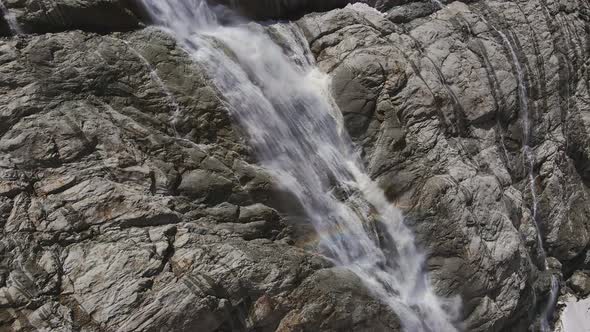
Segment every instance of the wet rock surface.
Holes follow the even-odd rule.
[[[342,110],[345,124],[359,145],[363,146],[367,167],[397,205],[405,211],[409,223],[413,224],[422,245],[428,249],[430,275],[443,294],[462,294],[466,329],[470,331],[525,330],[529,315],[544,306],[550,285],[549,270],[545,270],[536,235],[539,230],[547,253],[567,273],[584,267],[579,257],[588,257],[588,189],[584,171],[587,130],[583,119],[588,108],[587,61],[588,3],[581,2],[535,1],[498,2],[494,1],[476,1],[469,4],[454,1],[440,10],[428,3],[415,2],[383,9],[381,13],[360,5],[323,14],[310,14],[300,21],[321,69],[332,74],[334,95]],[[534,155],[534,183],[528,179],[529,167],[523,154],[524,124],[517,69],[509,45],[513,48],[523,68],[530,127],[530,142]],[[537,229],[533,215],[535,199],[538,203]]]
[[[233,127],[214,89],[207,83],[199,68],[171,37],[153,28],[134,32],[103,35],[78,31],[7,38],[2,40],[0,74],[2,107],[0,115],[0,219],[3,233],[0,243],[0,325],[4,331],[100,331],[109,330],[132,331],[222,331],[255,330],[260,331],[289,330],[324,322],[326,329],[354,326],[371,331],[371,318],[387,321],[382,326],[395,323],[392,313],[362,290],[353,276],[334,272],[327,260],[293,246],[292,230],[269,204],[276,192],[269,176],[252,162],[247,149]],[[327,275],[338,275],[320,285],[306,280]],[[348,307],[367,307],[351,318],[348,314]],[[345,300],[330,293],[336,288],[349,295]],[[311,303],[306,296],[311,288],[318,299]]]
[[[120,0],[50,1],[7,0],[3,2],[27,34],[0,38],[0,331],[109,331],[398,331],[396,316],[366,292],[357,277],[309,251],[301,233],[309,234],[304,222],[283,213],[271,176],[257,166],[239,129],[235,128],[216,92],[195,62],[166,33],[145,26],[137,2]],[[590,5],[584,1],[535,0],[453,2],[440,9],[428,2],[380,1],[374,4],[382,13],[361,5],[306,15],[298,21],[322,70],[331,74],[333,95],[341,109],[347,129],[364,152],[367,169],[406,216],[429,255],[428,268],[439,294],[462,296],[466,331],[522,331],[532,324],[547,299],[551,272],[578,293],[588,292],[589,247],[590,111],[589,57]],[[532,192],[522,151],[524,135],[516,69],[501,32],[510,40],[525,71],[535,175]],[[345,5],[339,2],[320,9],[293,2],[299,9],[284,7],[273,14],[250,12],[254,17],[325,10]],[[550,266],[544,270],[533,213],[534,195],[538,201],[537,219]],[[11,33],[4,20],[2,34]]]

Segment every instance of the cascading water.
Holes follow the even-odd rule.
[[[266,27],[259,24],[242,22],[222,7],[212,7],[202,0],[142,0],[155,23],[161,26],[176,37],[180,44],[205,70],[225,100],[231,115],[246,132],[261,164],[274,176],[278,184],[297,197],[319,236],[318,250],[338,264],[346,267],[359,276],[371,292],[397,313],[406,331],[455,331],[459,313],[459,301],[439,298],[432,289],[424,269],[425,257],[416,247],[413,233],[405,225],[400,211],[387,201],[383,193],[365,172],[344,129],[339,125],[341,116],[328,91],[328,78],[316,69],[306,42],[296,25],[281,23]]]
[[[547,332],[551,331],[551,328],[549,322],[553,315],[555,311],[555,305],[556,305],[559,288],[559,282],[556,276],[552,274],[551,282],[550,295],[547,303],[542,313],[542,318],[540,323],[542,332]]]
[[[523,129],[523,154],[525,163],[528,167],[527,174],[529,188],[532,198],[532,217],[534,221],[537,235],[537,242],[543,263],[543,270],[548,270],[546,255],[542,238],[540,225],[538,223],[538,199],[535,185],[534,166],[534,153],[530,145],[530,131],[528,95],[524,71],[514,47],[512,43],[505,33],[501,31],[484,19],[487,25],[491,27],[498,34],[509,51],[517,74],[517,78],[519,99],[519,104]],[[545,307],[541,313],[541,319],[540,326],[542,332],[550,332],[550,327],[549,321],[553,315],[555,303],[559,289],[559,283],[555,275],[552,275],[550,293],[548,301]]]
[[[16,35],[21,34],[22,34],[22,30],[16,19],[16,18],[13,13],[11,13],[2,0],[0,0],[0,10],[2,13],[5,21],[8,25],[12,33]]]

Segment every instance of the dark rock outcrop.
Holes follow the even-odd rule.
[[[58,330],[62,331],[145,330],[191,331],[236,330],[274,331],[279,326],[285,330],[322,323],[328,329],[351,325],[360,331],[372,331],[375,325],[385,332],[396,322],[393,314],[361,288],[353,275],[335,271],[327,261],[293,246],[292,231],[269,204],[276,196],[268,174],[253,165],[216,94],[201,74],[200,68],[176,44],[172,38],[153,28],[134,32],[103,35],[77,31],[2,39],[0,49],[0,223],[3,232],[0,241],[0,329],[11,331]],[[350,318],[348,307],[367,308]],[[317,298],[311,301],[307,296],[312,289]]]
[[[324,0],[320,1],[314,0],[283,0],[279,1],[273,0],[211,0],[212,3],[224,5],[236,9],[242,14],[255,19],[270,19],[295,18],[309,12],[317,12],[326,11],[337,8],[342,8],[355,0]]]
[[[5,5],[17,21],[24,32],[33,33],[43,33],[79,29],[96,32],[126,31],[138,28],[142,24],[141,21],[146,19],[139,1],[133,0],[16,0],[5,0]],[[5,21],[0,31],[5,35],[9,35],[9,28]]]

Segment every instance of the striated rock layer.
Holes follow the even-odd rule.
[[[239,128],[233,127],[220,97],[194,61],[165,33],[145,26],[141,8],[136,2],[119,0],[3,0],[25,34],[10,37],[8,20],[1,21],[0,69],[0,330],[5,331],[395,331],[400,329],[395,314],[370,296],[353,274],[314,254],[309,226],[296,214],[297,204],[276,189],[270,176],[258,167]],[[362,4],[304,16],[298,20],[321,70],[331,74],[333,94],[343,114],[345,126],[362,149],[367,168],[395,204],[403,209],[423,248],[429,253],[428,266],[433,283],[441,295],[461,295],[465,331],[523,331],[538,323],[549,296],[551,274],[559,277],[562,292],[587,293],[586,280],[590,266],[589,182],[590,178],[590,4],[583,0],[482,1],[452,2],[441,9],[431,2],[381,1],[373,3],[382,13]],[[527,104],[534,182],[529,182],[529,166],[522,152],[525,143],[523,102]],[[296,4],[298,13],[330,9],[284,2]],[[268,18],[291,14],[289,6],[277,13],[251,15]],[[536,199],[538,206],[535,223],[533,208]]]
[[[530,139],[534,157],[534,189],[539,205],[537,220],[548,255],[558,259],[566,276],[583,262],[588,249],[588,193],[583,170],[586,164],[584,148],[587,135],[583,113],[587,109],[588,79],[586,70],[588,31],[588,4],[583,2],[568,5],[541,1],[513,2],[482,1],[467,5],[456,1],[432,15],[436,7],[414,4],[394,8],[385,15],[359,7],[305,17],[302,22],[321,69],[332,74],[335,98],[341,106],[349,131],[365,149],[367,165],[394,202],[404,209],[430,254],[431,275],[442,291],[462,294],[467,330],[525,330],[531,315],[545,305],[551,271],[544,271],[544,257],[539,254],[536,224],[532,217],[533,196],[527,174],[529,170],[522,152],[524,122],[518,90],[518,77],[509,46],[515,47],[518,60],[523,65],[531,128]],[[509,44],[501,37],[508,36]]]

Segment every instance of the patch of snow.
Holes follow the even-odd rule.
[[[590,332],[590,298],[578,300],[575,297],[571,297],[565,301],[566,306],[561,315],[560,319],[556,325],[555,332]]]
[[[368,4],[360,2],[355,2],[357,3],[348,4],[346,7],[354,10],[364,14],[368,14],[377,15],[383,17],[387,14],[381,12],[375,8],[368,5]]]

